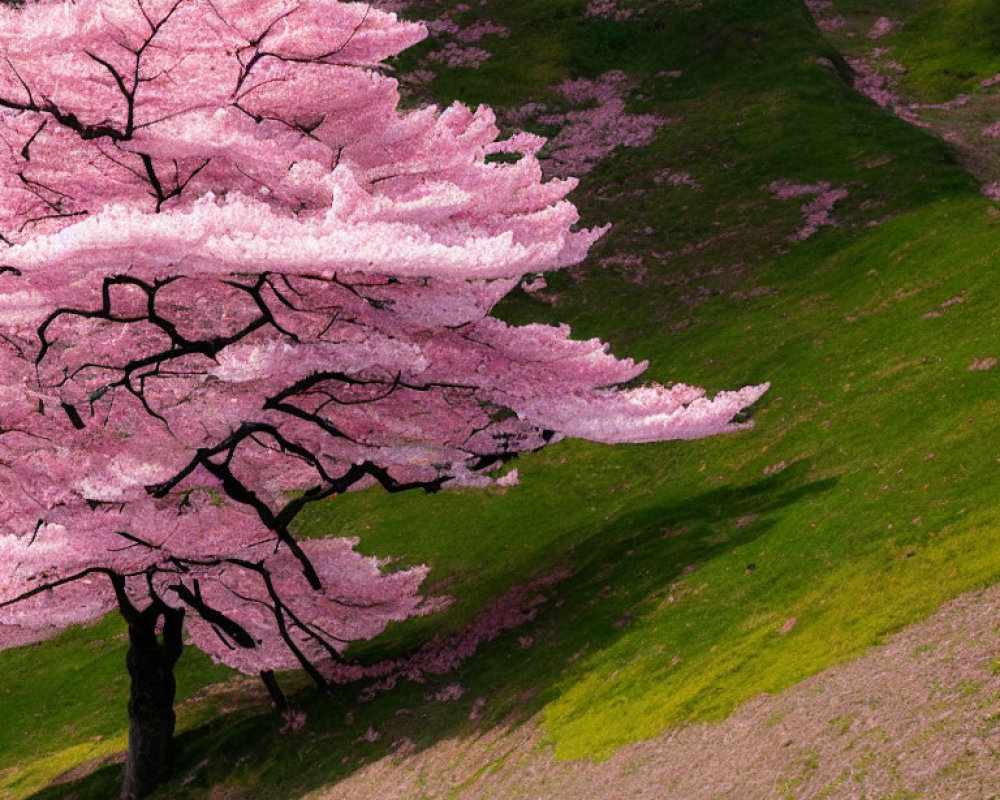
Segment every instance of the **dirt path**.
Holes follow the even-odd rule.
[[[1000,796],[1000,585],[950,601],[928,619],[904,630],[857,661],[821,673],[776,696],[761,696],[741,707],[723,723],[691,725],[624,748],[607,762],[557,762],[552,755],[539,720],[513,729],[496,729],[477,738],[446,740],[423,752],[374,762],[337,785],[309,795],[312,800],[451,798],[550,798],[554,800],[640,798],[699,800],[767,800],[806,798],[902,800],[906,798],[986,800]]]

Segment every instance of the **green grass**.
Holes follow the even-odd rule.
[[[837,10],[849,15],[857,15],[868,24],[881,16],[905,20],[905,26],[885,42],[892,47],[893,57],[902,60],[908,71],[901,79],[901,87],[907,94],[935,102],[950,100],[960,93],[977,92],[979,82],[1000,71],[1000,6],[991,0],[879,0],[873,3],[862,0],[836,0]]]
[[[836,662],[851,658],[959,593],[1000,580],[1000,527],[993,492],[1000,453],[990,436],[1000,422],[1000,371],[967,371],[974,360],[1000,355],[996,210],[958,168],[948,147],[853,94],[840,73],[814,61],[837,56],[794,0],[707,0],[695,11],[663,3],[629,24],[584,19],[580,0],[511,0],[464,16],[486,15],[511,27],[512,37],[488,42],[495,55],[480,69],[441,74],[431,87],[440,99],[515,105],[538,98],[560,108],[549,86],[563,79],[626,68],[638,82],[629,110],[676,118],[647,149],[618,151],[584,179],[575,197],[587,224],[616,223],[584,267],[549,280],[556,304],[516,292],[499,309],[509,320],[569,321],[578,335],[606,337],[618,353],[650,359],[649,379],[703,384],[713,391],[768,380],[773,386],[754,411],[755,430],[712,440],[613,448],[567,441],[520,460],[521,486],[423,495],[358,493],[309,510],[300,522],[304,534],[360,535],[364,551],[432,565],[428,589],[455,597],[448,611],[397,626],[354,652],[365,660],[406,653],[434,634],[456,631],[505,589],[567,564],[574,574],[548,589],[534,622],[485,646],[454,674],[421,686],[405,684],[360,705],[355,686],[318,698],[296,677],[285,678],[310,720],[305,733],[282,737],[277,720],[244,684],[180,705],[183,751],[179,778],[161,796],[295,799],[410,741],[418,748],[541,713],[558,756],[604,758],[620,745],[684,721],[720,718],[760,691],[775,692]],[[0,653],[0,797],[26,797],[65,769],[121,749],[124,733],[123,651],[119,623],[111,621],[36,648]],[[850,194],[833,212],[844,224],[796,245],[787,240],[800,224],[800,200],[776,201],[765,187],[778,178],[845,186]],[[84,779],[48,787],[38,799],[111,796],[117,766],[108,764]],[[186,697],[226,674],[189,651],[181,661],[181,694]],[[651,172],[663,166],[690,172],[702,188],[657,186]],[[640,255],[649,271],[643,282],[599,259],[621,253]],[[466,687],[462,699],[445,704],[425,697],[451,681]],[[356,742],[371,724],[382,736],[376,743]],[[481,719],[468,719],[476,699],[485,698]],[[936,47],[955,49],[945,25]],[[681,80],[656,76],[674,68],[685,70]]]

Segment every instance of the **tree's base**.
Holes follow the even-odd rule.
[[[120,800],[142,800],[171,777],[174,764],[173,738],[176,718],[173,707],[175,688],[173,669],[182,649],[181,626],[183,613],[161,606],[154,615],[149,609],[129,619],[129,635],[130,645],[126,661],[131,680],[129,708],[130,723],[128,753],[122,780]],[[157,639],[156,623],[161,615],[164,621],[162,643]]]

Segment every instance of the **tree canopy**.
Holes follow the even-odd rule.
[[[567,326],[509,325],[489,312],[523,277],[579,262],[604,229],[578,229],[570,179],[543,181],[536,155],[544,140],[522,132],[502,138],[491,110],[461,106],[403,111],[385,60],[424,37],[424,28],[366,4],[316,0],[44,0],[23,10],[0,8],[0,520],[0,648],[26,644],[119,608],[133,630],[187,631],[195,645],[243,672],[303,666],[319,681],[350,641],[375,635],[389,622],[426,610],[418,593],[423,566],[386,573],[345,539],[295,540],[289,524],[306,503],[369,486],[425,490],[516,481],[489,472],[514,455],[569,436],[611,443],[702,437],[743,427],[732,418],[761,395],[766,384],[708,397],[686,384],[624,388],[646,365],[614,357],[600,340],[574,341]]]

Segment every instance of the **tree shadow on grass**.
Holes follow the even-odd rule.
[[[776,524],[784,510],[836,486],[836,479],[808,482],[808,463],[803,462],[744,487],[721,487],[675,504],[642,508],[616,518],[562,556],[573,573],[558,583],[538,588],[535,620],[480,646],[476,654],[451,673],[418,684],[403,680],[362,703],[358,697],[365,684],[342,686],[327,696],[304,686],[299,678],[288,678],[293,706],[308,711],[308,723],[301,733],[280,733],[282,720],[254,695],[243,705],[179,735],[178,777],[154,796],[182,800],[205,797],[286,800],[337,782],[370,762],[423,750],[447,738],[480,735],[499,724],[517,724],[533,716],[585,674],[584,663],[613,647],[633,648],[626,638],[642,628],[644,617],[659,607],[704,565],[723,563],[727,570],[751,571],[742,551]],[[32,796],[32,800],[101,800],[116,796],[121,764],[103,764],[79,779],[71,773]],[[523,581],[523,576],[511,575],[511,583]],[[633,646],[642,649],[643,634]]]

